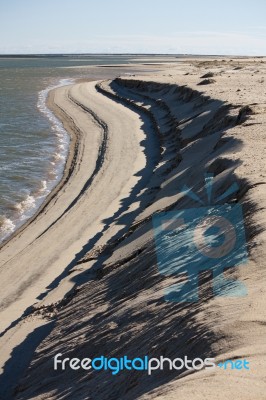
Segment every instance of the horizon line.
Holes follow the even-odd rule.
[[[76,53],[70,53],[64,52],[62,53],[0,53],[0,57],[20,57],[24,56],[29,57],[35,56],[33,57],[56,56],[80,56],[103,55],[110,55],[121,56],[125,55],[132,56],[204,56],[213,57],[211,56],[220,57],[243,57],[262,58],[266,56],[266,55],[249,55],[241,54],[243,55],[221,54],[217,54],[195,53],[136,53],[124,52],[114,53],[108,52],[98,53],[94,52]]]

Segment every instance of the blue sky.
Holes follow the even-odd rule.
[[[218,1],[200,0],[135,0],[129,1],[121,0],[0,0],[0,54],[25,53],[85,53],[174,53],[249,55],[266,55],[266,0],[222,0]]]

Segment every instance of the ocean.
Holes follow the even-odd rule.
[[[61,179],[68,152],[69,138],[61,123],[46,106],[46,100],[48,92],[51,88],[72,83],[78,78],[101,79],[116,76],[117,72],[115,68],[88,69],[86,66],[100,65],[105,64],[110,65],[129,64],[132,57],[126,56],[103,55],[73,56],[59,56],[23,57],[0,57],[0,244],[35,213],[50,192]]]

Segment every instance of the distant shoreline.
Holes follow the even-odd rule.
[[[100,56],[122,56],[120,57],[127,56],[132,56],[136,57],[137,56],[141,58],[146,56],[151,57],[155,57],[159,56],[162,57],[191,58],[205,57],[208,58],[218,57],[218,58],[222,57],[241,58],[261,58],[266,57],[261,55],[257,56],[236,55],[216,54],[218,55],[212,54],[194,54],[162,53],[61,53],[49,54],[42,53],[38,54],[0,54],[0,58],[35,58],[52,57],[50,58],[59,57],[77,57]]]

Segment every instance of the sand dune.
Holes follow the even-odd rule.
[[[148,77],[121,78],[110,81],[82,83],[58,89],[50,95],[52,108],[72,134],[72,148],[64,183],[40,215],[2,249],[0,275],[4,289],[1,293],[1,325],[6,331],[0,340],[3,348],[4,377],[6,381],[16,374],[14,399],[86,399],[191,399],[221,399],[225,397],[260,400],[265,399],[265,311],[265,267],[265,165],[263,156],[265,145],[265,83],[259,83],[265,70],[260,60],[246,59],[238,71],[239,60],[221,60],[196,60],[165,66],[163,71]],[[244,209],[246,232],[249,248],[248,264],[233,269],[233,276],[247,285],[248,295],[244,297],[214,297],[211,291],[212,281],[207,277],[200,283],[200,300],[196,303],[164,302],[164,290],[181,277],[165,276],[158,272],[152,217],[156,212],[195,207],[195,202],[180,191],[185,184],[205,200],[204,172],[214,174],[213,196],[218,197],[235,181],[240,189],[229,200],[241,203]],[[101,354],[118,357],[126,354],[132,358],[148,354],[153,357],[216,357],[219,362],[231,358],[247,358],[253,367],[247,376],[246,371],[193,371],[187,375],[182,371],[156,371],[151,378],[137,370],[110,377],[110,371],[82,373],[69,370],[62,372],[52,371],[51,359],[59,352],[74,357],[92,357]],[[197,86],[210,69],[215,81],[208,85]],[[6,399],[14,389],[3,383]],[[25,362],[17,365],[18,356],[25,355]],[[24,311],[35,303],[39,296],[39,301],[21,318]]]

